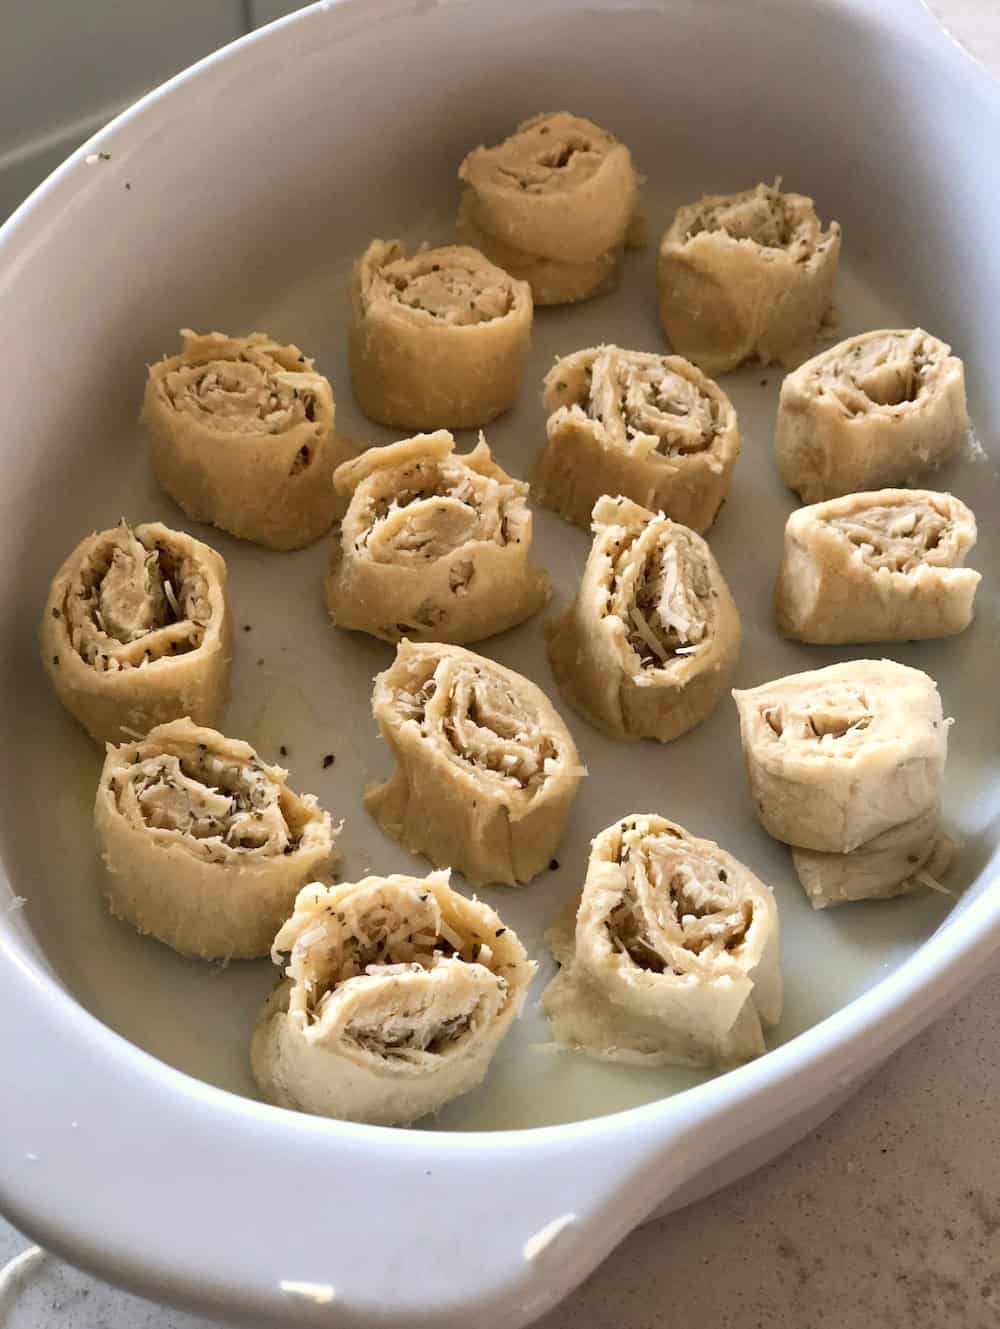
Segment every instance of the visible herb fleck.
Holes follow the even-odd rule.
[[[111,161],[111,155],[109,152],[101,151],[98,155],[99,160],[106,161]]]
[[[326,769],[333,765],[335,761],[335,754],[329,753],[323,757],[322,765],[324,769]]]
[[[718,879],[725,884],[728,880],[727,874],[725,870],[720,870],[718,873]]]
[[[501,927],[495,931],[495,936],[498,938],[505,934],[508,928],[505,927]]]
[[[53,655],[52,660],[54,666],[58,666],[60,662],[58,655]]]
[[[57,607],[53,607],[51,611],[52,617],[56,619],[60,619],[60,611]]]

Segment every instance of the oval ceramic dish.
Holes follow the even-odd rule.
[[[227,48],[145,99],[67,161],[0,232],[2,722],[3,778],[0,909],[0,1208],[42,1244],[129,1287],[251,1324],[519,1326],[554,1304],[644,1217],[706,1193],[790,1144],[977,978],[1000,945],[1000,768],[996,698],[1000,524],[999,236],[995,211],[1000,92],[911,0],[769,0],[756,6],[674,0],[509,3],[344,0],[321,4]],[[967,366],[970,406],[982,443],[931,480],[973,506],[981,533],[971,563],[984,573],[975,624],[958,638],[884,650],[937,678],[953,728],[944,813],[964,841],[951,898],[933,893],[813,914],[786,854],[754,822],[742,767],[735,710],[727,700],[706,723],[669,746],[612,744],[569,712],[550,680],[539,617],[478,648],[543,685],[565,716],[589,768],[555,869],[522,890],[485,890],[542,965],[525,1012],[480,1088],[416,1130],[389,1130],[309,1118],[255,1102],[246,1057],[253,1018],[274,977],[266,961],[214,967],[183,959],[111,919],[96,895],[91,810],[101,755],[53,698],[38,661],[35,631],[49,578],[81,536],[119,520],[162,520],[208,541],[227,558],[235,627],[234,693],[223,727],[289,767],[292,783],[344,818],[342,875],[425,869],[378,831],[361,806],[361,788],[392,765],[369,714],[370,677],[392,659],[388,645],[329,627],[321,596],[327,541],[295,554],[269,553],[189,522],[154,485],[136,421],[147,363],[175,350],[179,327],[265,332],[304,347],[334,383],[340,427],[372,443],[399,436],[367,424],[352,402],[346,365],[349,263],[375,235],[447,241],[458,201],[457,164],[477,142],[497,142],[529,113],[567,107],[613,129],[634,151],[654,238],[683,201],[781,176],[844,226],[837,294],[841,333],[919,324],[950,342]],[[724,1075],[607,1066],[552,1047],[537,997],[554,970],[541,942],[542,926],[581,886],[590,837],[628,811],[657,812],[720,842],[777,890],[784,940],[787,1010],[765,1058]],[[725,376],[746,439],[728,504],[708,537],[743,614],[745,641],[736,687],[879,650],[813,648],[782,641],[772,626],[771,594],[791,499],[771,455],[779,370]],[[532,354],[517,408],[486,431],[499,463],[524,477],[544,440],[540,381],[556,356],[603,341],[658,350],[653,250],[629,256],[621,290],[589,304],[537,313]],[[554,611],[572,594],[588,551],[587,535],[538,510],[535,555],[554,577]],[[332,1286],[335,1300],[317,1306],[298,1285]]]

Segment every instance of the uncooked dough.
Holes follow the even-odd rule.
[[[594,540],[576,599],[548,630],[548,650],[554,676],[562,692],[588,720],[615,738],[635,739],[647,736],[668,742],[698,724],[718,705],[739,655],[741,631],[737,608],[717,563],[705,541],[693,531],[622,498],[599,498],[593,513]]]
[[[830,644],[923,639],[948,636],[963,630],[971,623],[980,573],[961,565],[976,540],[976,521],[970,509],[953,495],[925,490],[887,489],[849,495],[796,510],[786,523],[783,561],[776,588],[776,614],[779,628],[786,636],[810,643]]]
[[[527,883],[547,866],[560,841],[580,779],[586,774],[568,729],[541,690],[523,676],[458,646],[402,642],[392,666],[374,680],[373,713],[398,766],[389,780],[366,791],[365,804],[383,830],[439,867],[452,866],[473,883]]]
[[[732,1066],[765,1052],[764,1028],[778,1021],[784,1000],[777,904],[769,887],[714,842],[696,838],[681,827],[659,816],[631,814],[594,839],[583,892],[574,917],[567,911],[545,935],[561,969],[542,997],[556,1038],[597,1056],[645,1065],[674,1064]]]
[[[145,523],[133,528],[123,521],[118,527],[88,536],[68,556],[51,584],[43,614],[40,634],[43,663],[58,698],[97,742],[121,742],[126,735],[142,735],[159,723],[189,715],[205,725],[219,721],[229,692],[231,633],[224,560],[216,551],[186,534],[157,523]]]
[[[335,858],[332,820],[311,795],[298,795],[287,786],[287,771],[264,763],[250,745],[183,719],[160,725],[139,741],[108,747],[95,803],[95,824],[99,854],[99,886],[114,914],[182,953],[205,959],[238,959],[267,955],[276,931],[290,913],[298,890],[307,882],[331,874]]]
[[[835,221],[824,232],[810,197],[781,193],[778,182],[731,195],[710,195],[679,209],[662,240],[657,264],[657,285],[661,323],[673,349],[713,375],[728,372],[749,361],[765,365],[776,361],[789,368],[801,362],[811,351],[830,308],[841,243],[840,227]]]
[[[467,428],[485,425],[514,404],[531,338],[533,304],[530,286],[489,261],[478,249],[462,245],[420,250],[408,256],[399,241],[374,240],[354,268],[350,353],[354,395],[367,417],[382,424],[409,429]]]
[[[497,1048],[520,1009],[535,968],[514,932],[485,903],[465,898],[448,886],[448,872],[434,872],[424,879],[407,876],[372,877],[332,887],[313,884],[299,892],[294,912],[275,938],[273,956],[286,975],[262,1010],[252,1042],[251,1065],[264,1097],[282,1106],[336,1118],[387,1125],[409,1124],[479,1084]]]
[[[536,305],[551,305],[583,300],[613,288],[620,279],[623,248],[642,246],[644,230],[638,211],[639,183],[628,149],[591,121],[562,112],[533,116],[498,146],[476,148],[462,163],[458,175],[465,184],[458,219],[458,233],[509,273],[530,283]]]
[[[543,402],[547,415],[547,443],[538,462],[535,489],[538,500],[577,525],[588,527],[594,504],[603,495],[623,495],[702,534],[714,521],[728,493],[732,472],[742,444],[735,410],[726,394],[694,365],[677,356],[663,356],[606,345],[582,350],[558,360],[546,377]]]
[[[951,355],[949,346],[918,328],[873,331],[845,340],[811,359],[782,381],[775,440],[777,462],[785,483],[799,494],[803,502],[812,503],[860,491],[899,485],[953,457],[961,448],[969,427],[962,360]]]
[[[184,329],[182,352],[150,366],[142,415],[149,434],[149,457],[158,482],[193,520],[209,522],[235,536],[277,550],[297,549],[318,539],[342,510],[332,486],[333,469],[355,451],[353,444],[335,432],[335,405],[331,386],[296,345],[282,345],[260,332],[236,339],[217,332],[202,336]]]
[[[460,643],[477,641],[510,628],[542,608],[548,594],[548,578],[530,562],[533,517],[527,503],[529,485],[511,478],[495,463],[483,438],[470,454],[455,454],[452,434],[442,431],[371,450],[337,470],[336,485],[349,500],[348,511],[333,541],[326,590],[328,610],[334,623],[391,641],[402,638]]]

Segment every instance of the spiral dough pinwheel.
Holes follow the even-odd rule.
[[[286,785],[286,771],[264,764],[251,746],[183,719],[156,727],[141,741],[108,748],[96,798],[95,823],[100,856],[100,886],[114,914],[184,954],[205,958],[248,958],[267,954],[276,931],[290,913],[297,891],[307,882],[332,871],[334,833],[329,814],[320,809],[314,796],[296,794]]]
[[[277,934],[272,955],[286,975],[260,1014],[251,1049],[252,1070],[264,1097],[282,1106],[336,1118],[387,1125],[408,1124],[480,1084],[496,1050],[522,1006],[534,969],[517,937],[486,904],[463,897],[448,886],[448,872],[436,872],[423,879],[406,876],[373,877],[329,888],[313,883],[299,892],[294,913]]]
[[[182,353],[150,366],[142,415],[150,436],[150,459],[158,482],[192,519],[212,523],[231,534],[276,550],[296,549],[312,542],[328,529],[339,508],[332,484],[333,471],[354,449],[334,431],[335,409],[331,385],[296,346],[279,344],[261,333],[234,339],[219,333],[200,335],[184,329]]]
[[[805,642],[827,644],[936,638],[960,632],[970,624],[980,573],[960,565],[976,540],[976,520],[968,507],[950,494],[908,489],[889,489],[850,495],[796,510],[789,518],[785,530],[784,557],[776,588],[777,625],[785,635]]]
[[[750,690],[734,692],[751,792],[757,815],[768,832],[793,847],[795,866],[815,908],[845,900],[898,894],[920,882],[912,882],[935,856],[943,867],[939,813],[949,722],[944,719],[936,684],[923,672],[888,660],[859,660],[783,678]]]
[[[97,742],[120,742],[128,732],[143,734],[158,723],[188,715],[204,723],[215,723],[221,715],[229,689],[231,634],[227,603],[225,562],[215,551],[187,535],[153,522],[132,528],[123,522],[121,526],[86,537],[68,557],[51,584],[41,624],[42,659],[58,698]]]
[[[771,890],[716,843],[696,838],[661,816],[631,814],[601,833],[594,841],[577,913],[561,917],[545,935],[561,969],[542,997],[556,1038],[597,1056],[642,1064],[734,1065],[765,1052],[763,1027],[776,1023],[782,1011],[783,993],[778,912]]]
[[[624,495],[701,533],[712,524],[728,493],[732,470],[740,451],[741,441],[735,409],[717,384],[684,359],[602,346],[579,351],[558,361],[546,377],[543,401],[546,412],[548,441],[539,460],[535,485],[538,500],[579,526],[588,526],[595,501],[603,495]]]
[[[366,792],[366,805],[383,830],[439,867],[452,866],[472,882],[524,883],[541,872],[558,846],[580,778],[586,774],[568,729],[540,689],[516,673],[462,648],[439,644],[417,645],[403,640],[392,667],[376,677],[372,708],[382,733],[397,760],[397,769],[387,782]]]
[[[661,323],[673,349],[712,375],[729,371],[748,361],[796,366],[809,354],[829,309],[840,252],[840,228],[835,222],[824,232],[810,199],[759,183],[754,189],[731,195],[710,195],[680,209],[662,240],[658,258],[657,283]]]
[[[739,653],[741,631],[738,611],[716,561],[704,540],[687,528],[624,499],[602,497],[595,506],[593,517],[594,541],[576,600],[548,631],[548,651],[555,679],[568,700],[595,725],[616,738],[654,737],[666,743],[702,721],[720,701]]]
[[[458,175],[465,185],[458,220],[458,235],[512,275],[530,282],[535,305],[553,305],[583,300],[613,287],[620,278],[622,250],[642,244],[642,225],[638,213],[638,179],[628,149],[595,123],[564,112],[539,115],[523,123],[510,137],[497,146],[476,148],[462,163]]]
[[[338,626],[363,631],[392,642],[402,638],[467,643],[504,631],[536,612],[547,598],[548,580],[529,560],[533,520],[526,501],[529,485],[512,479],[493,460],[484,439],[470,454],[455,454],[452,434],[441,431],[370,450],[337,470],[336,487],[350,498],[347,513],[333,542],[326,590],[329,615]]]
[[[908,483],[914,476],[951,458],[959,451],[969,427],[962,360],[950,354],[950,347],[921,329],[875,330],[842,342],[809,360],[782,382],[776,430],[776,456],[783,479],[808,504],[860,491]]]
[[[456,246],[421,250],[408,257],[399,242],[374,240],[356,265],[353,282],[350,354],[354,394],[365,415],[381,424],[411,429],[464,428],[484,425],[514,405],[531,336],[533,305],[530,287],[491,263],[475,248]]]

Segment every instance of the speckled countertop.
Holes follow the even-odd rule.
[[[539,1325],[545,1329],[1000,1329],[1000,972],[951,1013],[896,1056],[879,1076],[826,1124],[771,1165],[722,1193],[634,1233],[581,1288]],[[41,1256],[0,1292],[0,1329],[217,1329],[215,1323],[133,1298],[48,1256]],[[958,41],[1000,77],[1000,0],[926,0]],[[0,1219],[0,1268],[30,1244]]]

